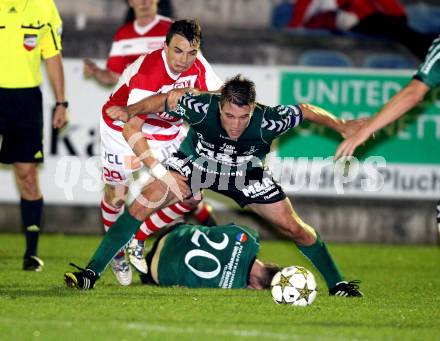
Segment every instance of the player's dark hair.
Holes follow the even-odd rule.
[[[201,27],[197,21],[193,20],[181,20],[173,22],[167,33],[166,38],[166,43],[168,46],[170,42],[174,35],[178,34],[184,37],[189,41],[191,45],[197,43],[201,44],[202,38]]]
[[[264,269],[261,277],[258,278],[263,289],[269,289],[271,286],[271,282],[273,278],[277,272],[281,271],[282,268],[279,265],[271,263],[263,263],[264,267]]]
[[[226,81],[222,89],[220,98],[220,102],[223,107],[224,102],[228,102],[236,105],[242,107],[242,106],[251,105],[255,103],[256,95],[255,83],[239,74],[234,77]]]

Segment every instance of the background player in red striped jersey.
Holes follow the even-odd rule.
[[[141,55],[146,54],[163,47],[166,34],[172,23],[172,19],[157,14],[158,0],[128,0],[128,4],[134,11],[135,20],[127,22],[119,28],[114,36],[110,52],[105,69],[99,68],[96,63],[89,59],[84,59],[84,76],[93,78],[101,84],[108,86],[112,86],[116,85],[119,77],[127,66],[136,60]]]
[[[109,106],[130,104],[157,93],[165,93],[174,88],[193,87],[205,90],[218,90],[222,83],[209,64],[199,52],[201,40],[201,28],[195,21],[181,20],[172,24],[167,34],[164,48],[140,57],[125,69],[107,103],[103,106],[101,122],[101,148],[103,167],[103,177],[105,184],[104,197],[101,205],[104,224],[107,230],[122,212],[128,190],[128,184],[134,172],[142,168],[142,164],[124,137],[134,129],[147,141],[154,157],[161,161],[168,157],[177,150],[186,133],[182,127],[182,120],[174,118],[165,113],[140,115],[126,124],[112,119],[105,113]],[[144,222],[129,248],[130,260],[139,271],[146,273],[147,267],[143,255],[145,238],[159,229],[195,208],[198,202],[194,201],[174,204],[155,213]],[[119,253],[112,262],[112,269],[121,285],[130,285],[132,276],[131,271],[123,253]],[[152,176],[158,178],[162,178],[161,168],[146,168]]]

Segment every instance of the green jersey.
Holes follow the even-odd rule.
[[[187,137],[181,144],[179,151],[186,155],[192,163],[200,164],[207,161],[209,165],[214,165],[218,170],[220,165],[227,169],[245,166],[247,168],[261,166],[265,157],[269,152],[272,141],[290,129],[299,125],[302,120],[302,113],[299,106],[288,106],[280,105],[273,107],[257,104],[248,126],[237,140],[230,139],[221,125],[219,108],[220,96],[216,94],[204,94],[196,96],[186,92],[180,99],[174,111],[167,111],[171,116],[182,118],[189,123],[190,127]]]
[[[440,36],[435,39],[430,47],[423,63],[419,67],[417,72],[414,77],[414,78],[419,80],[423,82],[431,88],[434,88],[440,86]]]
[[[161,286],[167,286],[178,285],[195,288],[200,287],[223,288],[246,288],[248,284],[248,276],[259,249],[259,239],[256,232],[231,223],[214,227],[209,227],[197,225],[180,224],[164,236],[163,248],[155,252],[160,252],[157,268],[157,280]]]

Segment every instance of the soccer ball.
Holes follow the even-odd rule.
[[[282,269],[282,270],[275,274],[271,282],[271,292],[273,300],[278,304],[284,304],[298,306],[308,306],[315,300],[317,293],[317,288],[316,281],[313,274],[308,270],[303,267],[297,266],[291,266]]]

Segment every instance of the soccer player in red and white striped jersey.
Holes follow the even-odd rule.
[[[92,77],[100,83],[104,85],[116,85],[118,80],[124,69],[142,55],[147,54],[164,46],[166,35],[172,23],[172,19],[157,14],[158,4],[158,0],[128,0],[129,6],[133,9],[135,20],[122,25],[114,36],[112,45],[105,69],[100,69],[93,61],[85,59],[84,64],[84,74],[88,77]],[[207,204],[203,202],[192,212],[198,222],[204,225],[214,225],[215,222],[211,214],[212,208]],[[105,224],[105,228],[107,231],[110,225]],[[106,213],[103,209],[103,218]]]
[[[171,19],[157,14],[158,4],[159,0],[128,0],[128,5],[133,9],[134,15],[134,20],[126,23],[119,28],[113,38],[111,49],[107,62],[106,68],[100,68],[96,63],[89,59],[84,59],[84,75],[94,79],[101,84],[105,86],[115,86],[124,69],[141,55],[146,54],[163,47],[168,30],[172,23]],[[131,283],[131,271],[123,253],[120,253],[112,263],[112,269],[121,285],[127,285]],[[101,211],[103,224],[106,231],[122,212],[123,207],[117,209],[107,204],[103,200],[101,203]]]
[[[148,144],[153,155],[160,161],[164,160],[177,150],[186,133],[182,126],[182,121],[174,118],[165,113],[140,115],[127,124],[113,120],[105,113],[108,107],[116,105],[128,105],[157,93],[165,93],[175,88],[193,87],[203,90],[217,90],[223,84],[210,65],[200,53],[201,31],[200,27],[195,21],[181,20],[172,24],[167,34],[165,46],[161,49],[140,57],[132,64],[125,69],[107,103],[103,106],[101,124],[101,148],[103,167],[103,177],[105,184],[104,198],[102,204],[104,222],[107,226],[111,225],[122,211],[128,190],[128,183],[132,178],[132,173],[143,167],[144,160],[137,157],[134,144],[131,145],[125,141],[126,130],[133,126],[137,127]],[[143,255],[143,241],[149,235],[195,208],[198,201],[190,200],[182,203],[177,203],[159,211],[148,218],[139,231],[129,249],[131,262],[140,272],[147,272],[146,265]],[[154,177],[160,178],[162,174],[146,166],[147,170]],[[203,211],[198,214],[203,217],[209,217],[209,212]]]

